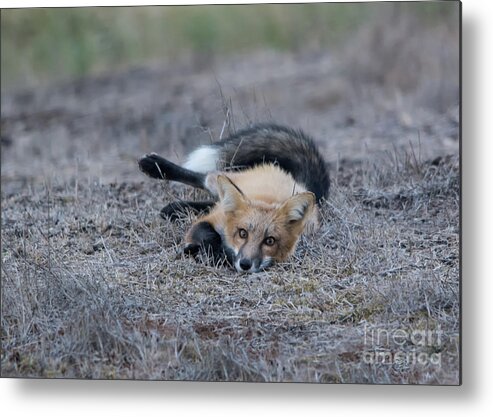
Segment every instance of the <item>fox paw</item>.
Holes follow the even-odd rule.
[[[183,252],[184,254],[189,256],[193,256],[197,255],[200,250],[200,244],[194,243],[187,243],[183,249]]]
[[[139,169],[144,173],[152,178],[163,179],[165,178],[165,174],[162,170],[160,166],[162,163],[163,158],[155,153],[151,153],[145,155],[138,160]]]

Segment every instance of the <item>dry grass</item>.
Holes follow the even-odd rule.
[[[174,224],[161,220],[156,213],[163,200],[163,184],[146,182],[100,185],[79,183],[77,189],[65,184],[46,184],[31,190],[30,194],[4,197],[2,204],[2,376],[215,380],[405,383],[458,383],[459,270],[458,265],[458,160],[454,158],[397,167],[382,162],[377,169],[362,169],[356,181],[346,186],[344,166],[323,209],[324,225],[316,238],[303,240],[293,261],[259,274],[241,275],[232,270],[200,264],[179,255],[181,237],[190,219]],[[444,331],[440,344],[417,346],[409,340],[402,346],[368,344],[370,329]],[[403,363],[366,365],[364,352],[376,350],[441,353],[441,365]]]

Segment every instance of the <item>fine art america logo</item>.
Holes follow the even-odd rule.
[[[441,354],[443,339],[443,332],[441,329],[427,330],[384,329],[378,328],[370,328],[365,325],[364,345],[366,347],[362,358],[365,363],[370,364],[399,365],[441,365]]]

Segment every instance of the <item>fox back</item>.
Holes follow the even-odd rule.
[[[265,164],[275,164],[291,175],[296,182],[315,194],[317,202],[328,195],[330,183],[329,175],[326,163],[320,154],[312,138],[302,131],[273,124],[259,124],[252,127],[242,130],[227,138],[210,145],[200,147],[189,155],[183,167],[192,171],[204,173],[216,171],[233,171],[242,170]]]

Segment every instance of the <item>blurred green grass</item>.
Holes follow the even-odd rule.
[[[423,22],[431,24],[438,19],[446,17],[452,9],[443,2],[424,2],[397,5],[390,3],[327,3],[323,4],[199,6],[123,7],[16,9],[4,9],[1,13],[1,74],[2,90],[10,90],[20,87],[61,80],[143,64],[148,61],[171,61],[183,55],[204,54],[220,55],[245,52],[262,48],[296,51],[306,48],[329,48],[337,46],[364,24],[390,8],[416,14]]]

